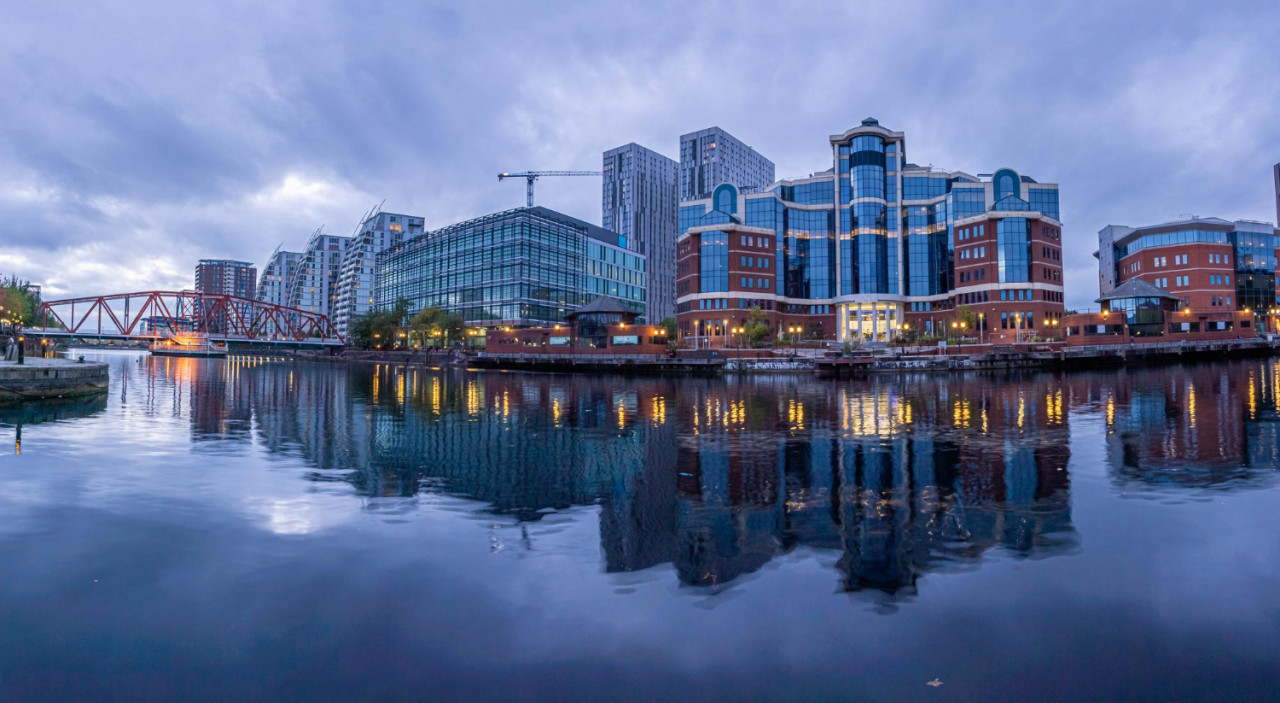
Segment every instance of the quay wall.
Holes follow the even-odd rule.
[[[0,401],[17,401],[33,399],[84,396],[105,393],[108,387],[108,366],[104,363],[82,363],[64,359],[28,358],[22,366],[12,362],[0,362]]]

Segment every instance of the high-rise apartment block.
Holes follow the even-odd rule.
[[[604,229],[621,234],[628,248],[646,257],[648,270],[646,300],[647,322],[653,323],[675,315],[675,260],[677,215],[678,163],[634,142],[603,153],[602,225]]]
[[[905,137],[869,118],[847,132],[829,137],[833,166],[808,178],[781,182],[769,189],[751,193],[730,182],[715,185],[709,197],[680,204],[676,309],[682,334],[721,344],[729,340],[728,330],[744,322],[754,307],[764,312],[778,337],[799,328],[804,336],[852,342],[886,342],[899,336],[922,333],[939,336],[969,308],[978,334],[990,341],[1017,341],[1053,325],[1063,312],[1062,236],[1057,185],[1037,182],[1008,168],[977,175],[918,166],[906,161]]]
[[[1280,224],[1280,163],[1273,165],[1273,177],[1275,190],[1276,208],[1276,220],[1277,224]]]
[[[230,260],[201,259],[195,269],[195,292],[207,294],[230,295],[250,299],[256,296],[256,267],[250,262]]]
[[[679,200],[684,201],[709,198],[714,187],[726,183],[748,191],[766,187],[774,182],[775,168],[773,163],[719,127],[712,127],[681,136],[679,173],[680,181]]]
[[[278,247],[273,252],[259,277],[256,296],[257,300],[277,305],[287,305],[287,294],[290,284],[294,278],[302,255],[298,252],[284,251]]]
[[[346,247],[341,261],[331,317],[337,331],[345,337],[352,322],[372,310],[375,296],[375,263],[377,255],[386,250],[398,247],[408,239],[424,233],[424,219],[420,217],[375,211],[364,219]]]
[[[343,255],[352,238],[325,234],[321,228],[311,235],[301,256],[296,273],[287,292],[287,306],[326,315],[332,319],[332,313],[336,300],[339,274]]]

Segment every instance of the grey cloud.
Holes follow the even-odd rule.
[[[906,132],[911,160],[983,173],[1005,164],[1041,180],[1061,183],[1067,237],[1068,305],[1087,306],[1096,294],[1095,234],[1104,224],[1157,222],[1183,212],[1272,220],[1269,165],[1280,158],[1280,63],[1269,31],[1280,19],[1273,3],[1147,2],[1099,5],[991,2],[805,3],[770,6],[752,2],[605,4],[567,3],[284,3],[132,4],[108,9],[41,3],[11,9],[0,37],[0,111],[0,260],[16,246],[45,261],[95,242],[111,253],[141,247],[155,260],[152,274],[130,279],[163,287],[189,285],[189,270],[200,255],[262,260],[279,241],[298,246],[319,223],[344,234],[363,210],[385,196],[388,209],[425,215],[431,227],[523,203],[523,188],[495,180],[497,170],[598,167],[601,151],[633,140],[675,157],[680,133],[721,124],[776,162],[779,175],[801,175],[830,166],[826,138],[869,115]],[[598,223],[600,186],[594,179],[557,179],[539,183],[539,202]],[[91,294],[112,281],[85,271],[83,280],[59,280],[68,292]],[[301,184],[302,195],[281,188],[289,177]]]

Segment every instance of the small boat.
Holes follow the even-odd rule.
[[[223,358],[227,356],[227,347],[225,343],[215,342],[209,340],[206,335],[198,333],[180,333],[152,343],[149,347],[150,354],[157,356]]]

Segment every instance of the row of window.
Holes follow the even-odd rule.
[[[745,277],[741,277],[741,287],[745,289],[765,289],[769,288],[769,279],[765,278]]]
[[[770,269],[770,259],[764,257],[744,256],[740,256],[740,266],[747,268],[757,268]]]

